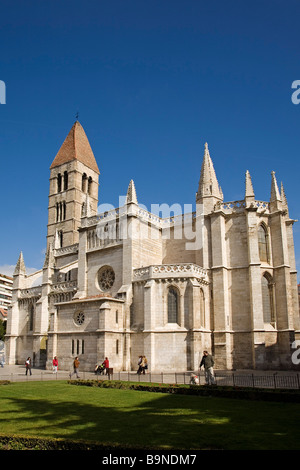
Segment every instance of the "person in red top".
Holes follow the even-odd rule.
[[[58,367],[58,360],[56,356],[55,356],[53,360],[53,373],[57,373]]]
[[[107,376],[108,372],[109,366],[109,361],[107,357],[106,356],[104,362],[103,360],[103,365],[105,369],[106,373]]]

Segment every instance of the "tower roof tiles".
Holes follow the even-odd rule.
[[[55,167],[74,160],[77,160],[81,162],[91,169],[99,174],[100,172],[92,150],[85,132],[79,121],[75,121],[70,131],[58,152],[51,165],[50,168],[51,169]]]

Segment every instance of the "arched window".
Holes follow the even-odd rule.
[[[57,192],[61,192],[62,178],[60,173],[58,173],[57,178]]]
[[[274,298],[274,284],[272,280],[271,276],[266,273],[262,276],[261,283],[262,291],[263,313],[263,317],[264,323],[268,323],[273,324],[275,323]]]
[[[56,203],[56,222],[62,221],[66,219],[66,203],[65,201],[63,202]]]
[[[29,331],[33,331],[34,319],[34,305],[30,305],[29,310]]]
[[[82,178],[82,192],[86,193],[85,192],[87,191],[87,177],[86,173],[83,173]]]
[[[87,191],[90,196],[91,193],[92,179],[90,176],[88,179],[88,186]]]
[[[68,173],[66,170],[64,173],[64,190],[67,190],[68,188]]]
[[[269,262],[269,255],[268,240],[268,236],[267,229],[261,223],[258,228],[258,237],[259,253],[260,261],[267,262]]]
[[[179,302],[179,297],[178,292],[176,288],[171,286],[168,290],[168,323],[178,323]]]
[[[58,233],[59,241],[59,247],[62,248],[63,246],[63,231],[59,231]]]

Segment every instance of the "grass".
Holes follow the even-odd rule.
[[[262,449],[300,450],[300,432],[299,428],[300,404],[294,403],[260,402],[234,399],[176,395],[137,391],[73,386],[61,381],[13,383],[0,387],[0,431],[2,435],[61,439],[80,440],[125,446],[144,446],[157,449],[196,449],[257,450]]]

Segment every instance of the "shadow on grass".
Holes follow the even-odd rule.
[[[77,440],[97,441],[106,444],[113,443],[121,445],[144,446],[149,448],[204,449],[279,449],[300,450],[299,440],[300,434],[298,425],[300,414],[300,405],[292,404],[249,402],[226,399],[216,399],[208,397],[192,397],[155,394],[155,396],[146,392],[111,390],[97,390],[95,403],[85,402],[79,397],[73,401],[55,398],[19,398],[8,396],[1,399],[10,402],[10,407],[0,413],[0,428],[2,432],[21,434],[29,436],[50,437]]]

